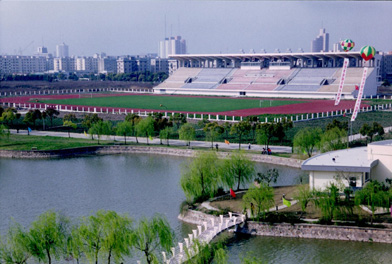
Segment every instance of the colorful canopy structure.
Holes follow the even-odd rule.
[[[347,52],[351,50],[355,45],[355,43],[350,39],[346,39],[342,41],[340,42],[342,43],[340,43],[342,47],[343,51]]]
[[[375,48],[371,46],[364,46],[360,51],[361,57],[366,61],[367,61],[373,58],[376,52]]]

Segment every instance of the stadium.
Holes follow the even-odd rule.
[[[153,89],[155,94],[177,94],[200,95],[265,97],[290,98],[334,99],[337,93],[341,76],[343,63],[345,58],[349,59],[342,95],[342,99],[355,99],[358,93],[357,89],[361,82],[364,67],[368,67],[363,97],[375,96],[381,79],[380,73],[381,57],[378,53],[370,61],[363,61],[360,52],[306,52],[290,53],[210,54],[184,54],[170,56],[177,62],[171,65],[172,73],[168,79]]]

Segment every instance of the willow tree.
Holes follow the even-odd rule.
[[[310,157],[311,157],[315,147],[319,145],[321,140],[322,130],[319,128],[313,128],[307,127],[303,129],[297,132],[297,133],[294,137],[293,142],[293,146],[295,150],[299,153],[305,153]]]
[[[55,212],[51,211],[47,211],[39,216],[37,220],[32,223],[29,233],[29,246],[32,256],[36,258],[40,262],[52,263],[52,258],[59,259],[62,254],[65,247],[65,243],[67,234],[68,224],[69,221],[66,217],[62,216]]]
[[[144,218],[140,219],[134,231],[131,239],[131,243],[135,249],[141,251],[144,255],[147,263],[159,263],[157,253],[162,250],[169,251],[173,245],[174,233],[166,219],[159,215],[155,215],[151,220]]]
[[[116,128],[116,134],[119,136],[123,136],[124,138],[125,144],[127,144],[126,137],[128,136],[132,136],[133,130],[134,129],[131,122],[125,120],[125,121],[118,123],[117,127]]]
[[[136,131],[139,136],[145,136],[147,140],[147,144],[149,144],[149,137],[151,137],[153,135],[154,131],[154,119],[150,116],[148,116],[148,117],[141,120],[136,126]]]
[[[116,262],[118,262],[126,255],[130,255],[130,246],[129,242],[132,234],[132,220],[128,217],[119,215],[115,212],[111,211],[106,211],[100,210],[94,215],[90,216],[87,218],[83,218],[79,228],[79,231],[83,246],[83,250],[88,260],[97,264],[102,255],[107,257],[107,263],[110,264],[113,256]]]
[[[237,135],[239,140],[239,148],[240,150],[241,146],[242,137],[249,134],[251,130],[251,125],[249,121],[241,121],[239,122],[234,124],[231,128],[230,134]]]
[[[23,264],[27,263],[27,261],[31,256],[29,248],[29,242],[28,233],[24,231],[22,226],[14,222],[9,228],[5,241],[0,243],[0,263],[2,259],[6,263],[19,264]]]
[[[211,147],[213,150],[213,144],[215,139],[224,132],[224,128],[221,126],[216,122],[211,122],[213,123],[207,123],[203,129],[206,135],[206,140],[210,140],[211,142]]]
[[[260,216],[262,213],[264,219],[266,215],[270,208],[274,206],[274,193],[273,188],[266,185],[262,183],[260,187],[254,186],[249,189],[243,197],[243,200],[245,208],[250,208],[254,217],[255,215],[258,221]]]
[[[255,173],[255,163],[242,151],[234,151],[229,158],[225,159],[221,168],[221,179],[224,185],[230,188],[234,188],[235,183],[237,186],[236,190],[239,190],[241,184],[244,185],[248,183],[252,180]]]
[[[182,125],[180,129],[178,131],[179,135],[179,139],[184,141],[187,142],[187,146],[190,147],[190,141],[194,140],[196,138],[196,134],[195,129],[191,124],[187,123],[183,125]]]
[[[188,200],[194,200],[205,199],[211,197],[215,194],[218,187],[219,181],[219,171],[220,163],[216,154],[216,152],[211,151],[207,152],[198,152],[191,162],[182,168],[181,178],[180,183],[183,190]]]

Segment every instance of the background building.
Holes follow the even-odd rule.
[[[56,57],[59,58],[68,57],[69,55],[69,49],[68,45],[67,45],[64,43],[61,44],[56,46]]]
[[[323,27],[320,31],[319,35],[311,42],[311,52],[328,52],[329,48],[329,33],[326,33],[326,31]]]
[[[165,40],[159,42],[159,57],[162,58],[167,58],[171,55],[182,54],[186,54],[186,41],[179,36],[174,37],[166,38],[165,39]]]

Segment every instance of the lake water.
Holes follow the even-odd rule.
[[[92,214],[99,209],[114,210],[120,213],[127,213],[135,219],[145,216],[150,217],[158,213],[166,216],[170,224],[175,231],[178,239],[186,236],[190,231],[192,226],[177,220],[180,205],[185,197],[179,185],[182,163],[187,162],[185,158],[154,155],[129,154],[123,155],[101,156],[46,160],[28,160],[0,159],[0,233],[4,235],[12,218],[17,222],[27,227],[40,214],[50,209],[63,213],[73,219]],[[259,257],[265,260],[269,263],[387,263],[392,260],[392,254],[387,253],[391,245],[303,239],[235,236],[229,240],[228,246],[231,263],[239,263],[239,259],[243,252],[252,251]],[[280,176],[276,185],[291,185],[299,182],[301,170],[283,167],[259,164],[256,170],[261,171],[274,167],[278,168]],[[341,257],[341,261],[335,262],[330,259],[337,254]],[[377,260],[388,260],[383,262]]]

